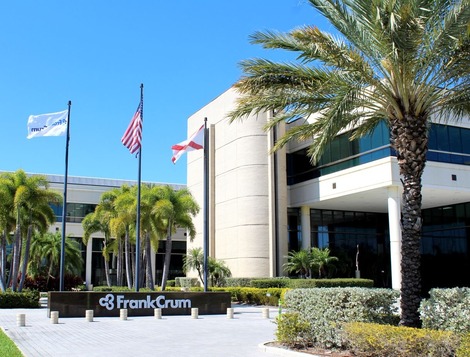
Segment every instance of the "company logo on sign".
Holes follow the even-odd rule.
[[[131,309],[154,308],[191,308],[191,299],[166,299],[164,295],[160,295],[154,299],[149,295],[147,295],[146,299],[125,299],[125,295],[116,295],[116,297],[112,294],[108,294],[99,300],[99,304],[104,307],[108,310],[119,309]]]

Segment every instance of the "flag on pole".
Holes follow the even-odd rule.
[[[204,145],[204,123],[190,138],[182,142],[172,146],[173,154],[172,159],[173,164],[186,152],[196,150],[203,149]]]
[[[128,148],[131,154],[135,154],[140,150],[142,138],[142,115],[141,117],[142,109],[142,99],[132,119],[121,140],[124,146]]]
[[[64,136],[67,131],[67,118],[68,110],[64,111],[38,115],[29,115],[27,126],[28,130],[28,139],[45,136]]]

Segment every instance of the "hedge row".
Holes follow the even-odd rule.
[[[20,293],[16,292],[6,291],[8,292],[0,293],[0,308],[40,308],[39,297],[39,292],[35,291],[25,291]]]
[[[334,287],[363,287],[372,288],[374,284],[373,280],[367,279],[344,278],[332,279],[293,279],[282,277],[278,278],[267,278],[263,279],[257,278],[226,278],[224,282],[224,287],[243,287],[266,288],[288,288],[292,289],[305,288]]]

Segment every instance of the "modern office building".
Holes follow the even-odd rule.
[[[208,188],[209,255],[226,262],[235,277],[269,277],[285,275],[283,265],[289,251],[312,247],[329,247],[333,255],[338,257],[337,276],[354,277],[357,269],[361,277],[374,279],[376,286],[400,288],[400,206],[402,187],[396,158],[389,142],[389,132],[385,122],[377,127],[372,135],[350,142],[346,134],[340,135],[330,144],[317,165],[312,166],[306,153],[309,142],[293,143],[275,153],[270,153],[273,144],[286,128],[281,126],[267,134],[263,129],[271,113],[262,113],[240,122],[228,123],[225,115],[234,108],[237,92],[232,87],[188,118],[188,136],[196,131],[207,117],[209,132],[208,165]],[[423,292],[431,287],[470,286],[470,121],[444,123],[432,123],[429,132],[429,151],[422,181],[423,206],[422,263]],[[188,152],[187,186],[200,204],[204,204],[204,189],[203,150]],[[196,218],[197,237],[187,244],[188,249],[203,246],[204,209]]]
[[[106,285],[104,266],[104,260],[102,252],[104,237],[102,231],[92,234],[86,246],[83,242],[83,235],[82,220],[89,213],[93,212],[101,197],[104,192],[126,185],[131,186],[137,182],[122,180],[85,177],[73,177],[69,176],[67,182],[67,208],[66,235],[78,241],[81,248],[84,264],[82,272],[82,277],[87,284],[100,285]],[[184,276],[182,269],[183,256],[186,252],[186,230],[179,229],[173,236],[172,253],[169,279],[179,276]],[[152,263],[154,280],[158,285],[161,281],[165,248],[165,240],[160,240],[158,251],[152,253]],[[56,175],[45,175],[50,184],[50,188],[63,193],[64,176]],[[53,206],[56,216],[56,223],[49,228],[51,232],[62,231],[62,206]],[[116,284],[116,259],[111,254],[110,265],[110,272],[112,283]],[[186,186],[173,184],[172,187],[177,190]],[[150,183],[157,185],[164,185],[164,183]]]

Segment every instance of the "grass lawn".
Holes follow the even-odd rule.
[[[23,357],[23,355],[10,338],[5,334],[3,330],[0,329],[0,356],[17,357]]]

